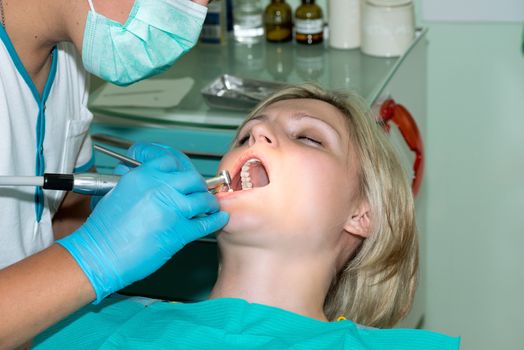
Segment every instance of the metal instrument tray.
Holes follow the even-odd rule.
[[[228,74],[224,74],[217,78],[201,90],[202,95],[207,104],[211,107],[224,109],[245,110],[250,110],[261,101],[287,85],[284,83],[241,78]]]

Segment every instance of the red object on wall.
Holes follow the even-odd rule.
[[[412,190],[415,197],[421,187],[424,170],[424,150],[422,137],[415,121],[411,114],[405,107],[400,104],[398,104],[392,99],[387,99],[382,105],[380,109],[380,116],[383,122],[383,127],[387,133],[391,127],[390,122],[394,123],[398,128],[410,150],[415,153],[415,158],[413,166],[414,174],[412,181]]]

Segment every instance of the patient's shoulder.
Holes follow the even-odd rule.
[[[440,333],[427,330],[413,329],[381,329],[368,327],[357,325],[356,329],[362,339],[371,349],[410,350],[420,349],[431,350],[454,350],[459,349],[460,343],[460,338],[450,336]]]

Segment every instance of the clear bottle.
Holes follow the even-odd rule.
[[[310,45],[320,43],[323,41],[323,29],[324,31],[323,14],[322,9],[315,2],[315,0],[302,0],[300,5],[295,12],[295,38],[298,43]]]
[[[234,0],[233,5],[233,31],[235,40],[242,43],[255,43],[260,41],[264,37],[263,13],[260,0]]]
[[[292,10],[285,0],[271,0],[271,3],[266,8],[264,12],[264,20],[266,40],[270,42],[286,42],[292,40]]]

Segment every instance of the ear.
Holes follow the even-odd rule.
[[[354,210],[348,218],[344,227],[345,231],[353,235],[363,238],[367,238],[369,235],[371,230],[370,215],[370,207],[367,201],[362,201],[360,205]]]

